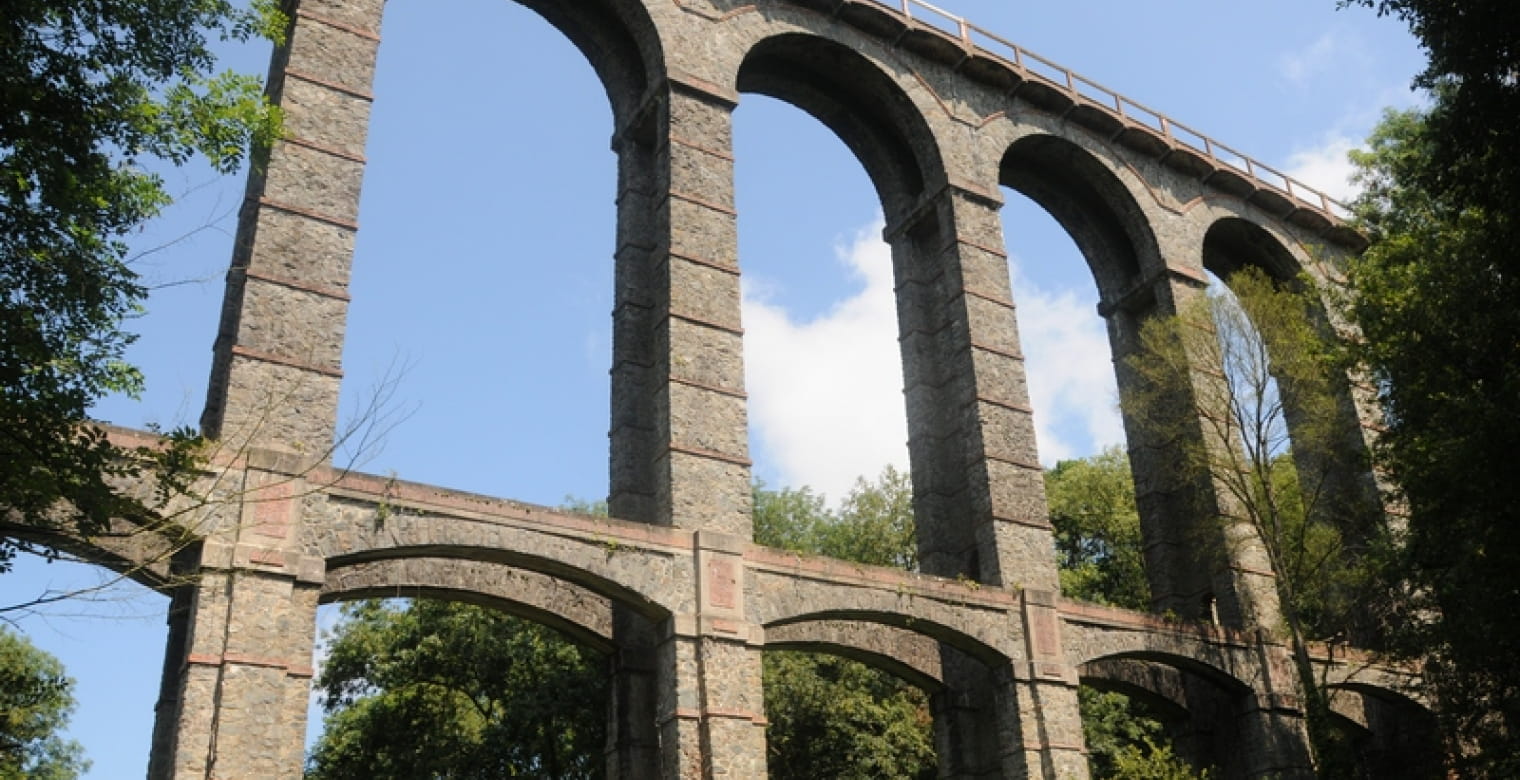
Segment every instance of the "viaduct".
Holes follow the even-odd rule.
[[[171,592],[170,629],[149,774],[153,778],[292,778],[300,776],[317,604],[383,593],[468,599],[543,621],[606,653],[612,697],[606,758],[610,778],[765,776],[760,655],[765,648],[823,649],[888,669],[929,691],[942,778],[1088,777],[1076,695],[1080,682],[1141,694],[1189,723],[1181,748],[1233,778],[1311,777],[1296,679],[1278,631],[1277,593],[1258,545],[1231,543],[1205,519],[1222,513],[1207,475],[1192,473],[1133,417],[1125,420],[1144,533],[1153,611],[1139,613],[1084,604],[1061,597],[999,219],[1000,185],[1022,192],[1047,209],[1074,238],[1093,274],[1116,359],[1134,350],[1140,321],[1201,294],[1206,275],[1254,265],[1279,278],[1324,274],[1362,245],[1324,196],[1165,117],[917,0],[521,0],[583,51],[607,91],[618,166],[608,520],[333,469],[327,456],[334,443],[348,287],[383,0],[288,0],[292,26],[271,67],[270,92],[284,110],[287,132],[250,181],[231,267],[202,427],[227,456],[193,517],[198,541],[140,575]],[[832,129],[862,162],[881,200],[894,270],[921,573],[795,555],[753,544],[730,116],[744,93],[762,93],[796,105]],[[1318,658],[1345,726],[1392,766],[1430,715],[1406,694],[1407,674],[1342,654]],[[1348,448],[1364,447],[1372,416],[1366,392],[1348,382],[1340,422]],[[1377,503],[1372,476],[1345,465],[1336,486],[1351,500]],[[132,554],[100,550],[97,560],[131,561]]]

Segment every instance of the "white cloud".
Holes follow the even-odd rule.
[[[1279,57],[1278,68],[1280,74],[1289,81],[1295,84],[1301,84],[1307,81],[1312,75],[1328,68],[1333,59],[1335,48],[1335,39],[1332,33],[1325,33],[1306,47],[1284,53]]]
[[[765,281],[746,277],[744,288],[745,356],[750,419],[757,450],[786,486],[810,486],[837,502],[859,476],[875,477],[886,464],[907,468],[906,425],[889,249],[878,237],[882,227],[879,221],[856,234],[849,245],[836,248],[836,257],[863,286],[812,321],[798,322],[776,301]]]
[[[1046,291],[1019,273],[1016,261],[1012,268],[1017,315],[1041,461],[1048,466],[1060,460],[1092,454],[1106,446],[1123,442],[1122,424],[1117,409],[1117,391],[1106,330],[1091,301],[1080,300],[1073,290]]]
[[[1349,107],[1318,139],[1300,145],[1289,157],[1285,172],[1291,177],[1311,187],[1318,189],[1343,202],[1348,202],[1359,194],[1359,188],[1350,180],[1355,170],[1348,157],[1349,151],[1364,146],[1364,140],[1382,118],[1385,107],[1400,109],[1428,107],[1429,99],[1426,94],[1401,85],[1390,85],[1369,93],[1362,105]]]
[[[1356,35],[1346,36],[1334,30],[1323,34],[1307,46],[1283,53],[1278,59],[1278,71],[1287,81],[1296,86],[1305,86],[1321,76],[1340,73],[1348,69],[1364,69],[1372,64],[1372,59],[1364,42]]]
[[[1295,180],[1319,190],[1344,203],[1356,197],[1358,189],[1351,180],[1354,169],[1347,154],[1360,144],[1348,135],[1337,131],[1324,136],[1317,145],[1295,151],[1289,158],[1286,173]]]
[[[837,503],[859,476],[875,477],[886,464],[907,468],[906,427],[889,247],[879,240],[880,222],[859,231],[848,246],[836,248],[837,258],[862,286],[811,321],[798,321],[775,299],[774,288],[762,278],[746,277],[744,290],[745,352],[749,410],[756,455],[784,486],[810,486]],[[1071,291],[1046,291],[1021,277],[1014,271],[1019,324],[1042,461],[1049,466],[1062,458],[1081,457],[1123,440],[1109,346],[1104,325],[1089,302],[1082,301]]]

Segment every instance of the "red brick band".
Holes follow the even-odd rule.
[[[295,69],[287,68],[283,71],[285,76],[336,91],[369,102],[373,102],[375,96],[369,91],[345,85],[318,77]]]
[[[290,279],[249,270],[245,268],[242,273],[248,278],[253,279],[345,302],[349,302],[352,298],[346,291],[309,284]]]
[[[281,202],[265,197],[260,197],[256,202],[260,205],[299,216],[302,216],[349,230],[355,231],[359,229],[358,222]]]
[[[232,354],[257,361],[276,364],[320,374],[340,379],[343,375],[342,370],[317,365],[249,348],[242,345],[234,345],[231,349]]]
[[[317,14],[305,9],[298,9],[295,14],[299,18],[308,20],[336,29],[344,31],[365,39],[378,43],[381,39],[378,33],[342,22]]]

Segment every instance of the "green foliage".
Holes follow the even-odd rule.
[[[1342,352],[1319,333],[1319,303],[1310,280],[1277,281],[1249,265],[1225,279],[1231,294],[1213,293],[1185,302],[1175,316],[1154,318],[1142,327],[1140,349],[1126,361],[1141,382],[1141,390],[1126,400],[1135,418],[1148,421],[1162,440],[1174,442],[1189,470],[1209,476],[1221,503],[1220,535],[1247,553],[1258,544],[1273,572],[1282,619],[1303,694],[1310,741],[1320,772],[1328,777],[1339,765],[1328,700],[1309,659],[1310,640],[1342,637],[1360,620],[1358,600],[1365,595],[1369,561],[1363,541],[1375,532],[1368,513],[1340,500],[1337,473],[1350,458],[1336,424],[1346,363]],[[1171,412],[1183,398],[1191,403],[1183,414]],[[1290,442],[1289,413],[1294,412]]]
[[[1146,737],[1140,745],[1126,745],[1115,757],[1112,777],[1127,780],[1208,780],[1213,774],[1208,770],[1197,770],[1174,753],[1169,745],[1158,745]]]
[[[1351,457],[1336,426],[1345,366],[1343,353],[1317,331],[1319,305],[1312,284],[1303,278],[1287,283],[1275,281],[1259,270],[1248,266],[1227,278],[1228,289],[1192,301],[1175,316],[1152,319],[1142,328],[1141,349],[1127,361],[1143,387],[1128,403],[1164,437],[1179,443],[1186,466],[1210,477],[1229,513],[1222,524],[1248,524],[1273,569],[1288,632],[1298,642],[1344,635],[1363,578],[1362,561],[1347,544],[1373,533],[1366,512],[1344,502],[1334,478]],[[1180,398],[1192,399],[1190,414],[1157,413]],[[1289,398],[1296,412],[1289,440]],[[1189,426],[1201,427],[1201,437],[1187,433]]]
[[[307,778],[491,778],[515,776],[562,778],[601,776],[606,700],[602,659],[538,625],[473,605],[420,599],[405,606],[377,600],[348,604],[317,682],[327,712],[323,734],[309,758]]]
[[[934,778],[936,763],[928,704],[922,692],[860,663],[831,656],[771,650],[764,655],[765,703],[769,721],[767,767],[772,778],[830,778],[872,780],[879,778]]]
[[[1097,780],[1116,778],[1124,780],[1207,780],[1211,775],[1210,770],[1199,770],[1174,753],[1170,741],[1165,737],[1163,725],[1142,703],[1118,692],[1099,690],[1085,685],[1078,690],[1082,717],[1084,740],[1089,752],[1092,775]]]
[[[908,475],[888,465],[873,482],[859,477],[837,512],[827,509],[822,498],[807,487],[772,491],[757,482],[754,488],[754,539],[760,544],[837,558],[854,562],[913,570],[917,568],[911,488]]]
[[[265,145],[279,133],[279,113],[263,99],[257,79],[230,73],[213,74],[212,38],[279,37],[285,20],[267,0],[245,11],[224,0],[143,3],[114,0],[9,0],[0,19],[0,356],[0,463],[0,501],[34,527],[55,524],[59,500],[68,502],[87,530],[98,529],[112,513],[143,514],[148,509],[110,489],[110,476],[152,465],[120,451],[86,421],[90,402],[110,392],[136,393],[143,377],[123,359],[132,338],[122,320],[138,312],[146,292],[127,263],[124,237],[170,202],[160,179],[140,166],[152,158],[178,164],[201,155],[219,172],[234,171],[251,145]],[[15,542],[0,542],[0,570],[5,570]]]
[[[1391,588],[1405,595],[1403,612],[1390,622],[1399,652],[1424,661],[1424,678],[1435,697],[1447,747],[1462,774],[1483,777],[1520,777],[1520,628],[1508,613],[1520,596],[1520,480],[1514,479],[1514,447],[1520,434],[1520,271],[1520,65],[1520,6],[1500,0],[1455,3],[1430,0],[1357,0],[1406,21],[1430,57],[1416,83],[1430,90],[1433,100],[1426,112],[1390,112],[1369,139],[1369,150],[1354,157],[1365,189],[1354,210],[1373,243],[1352,269],[1353,315],[1367,340],[1362,355],[1381,392],[1387,424],[1377,455],[1407,505],[1409,519],[1402,557],[1389,567]]]
[[[1139,519],[1128,459],[1118,447],[1111,447],[1089,458],[1061,461],[1044,475],[1060,568],[1060,584],[1064,595],[1089,601],[1144,611],[1149,605],[1149,590],[1144,569]]]
[[[1408,508],[1407,534],[1399,556],[1389,568],[1390,589],[1404,594],[1403,609],[1390,623],[1398,652],[1425,661],[1425,679],[1438,700],[1445,738],[1467,773],[1496,777],[1520,776],[1520,666],[1520,629],[1507,610],[1520,599],[1520,482],[1513,473],[1514,448],[1520,433],[1520,275],[1516,146],[1495,147],[1495,140],[1516,135],[1515,114],[1488,116],[1492,132],[1464,150],[1452,147],[1452,121],[1464,83],[1439,90],[1431,113],[1389,112],[1370,138],[1368,151],[1354,156],[1365,191],[1355,209],[1373,244],[1351,269],[1353,316],[1366,338],[1360,354],[1377,382],[1386,418],[1377,454]],[[1450,28],[1443,35],[1482,37],[1512,29],[1494,27],[1491,33]],[[1445,10],[1430,9],[1429,24],[1452,24]],[[1448,46],[1444,38],[1431,43],[1433,70],[1439,67],[1435,52]],[[1471,174],[1466,182],[1449,181],[1455,169]],[[1399,3],[1400,8],[1424,9],[1425,3]],[[1508,92],[1516,92],[1511,66]]]
[[[1163,726],[1161,722],[1148,714],[1145,709],[1129,697],[1117,692],[1102,691],[1084,684],[1079,690],[1079,700],[1085,744],[1089,753],[1090,768],[1095,778],[1115,777],[1116,760],[1125,751],[1161,735]]]
[[[60,736],[74,707],[72,692],[73,681],[65,676],[62,666],[56,659],[33,646],[23,637],[0,624],[0,779],[68,780],[79,776],[89,769],[89,762],[83,758],[83,746]]]
[[[822,546],[821,538],[825,533],[824,527],[834,522],[834,517],[824,504],[824,498],[807,487],[769,490],[758,479],[753,486],[753,536],[756,543],[795,551],[818,553]]]
[[[1363,5],[1406,21],[1428,55],[1427,68],[1415,78],[1415,84],[1437,95],[1426,120],[1431,132],[1423,162],[1405,183],[1449,202],[1488,211],[1486,229],[1497,229],[1510,238],[1515,238],[1514,206],[1520,199],[1520,125],[1513,120],[1520,115],[1520,48],[1516,43],[1515,30],[1520,29],[1520,7],[1506,0],[1340,0],[1341,5]],[[1514,242],[1492,244],[1494,252],[1513,256]]]
[[[926,694],[898,678],[855,661],[811,653],[772,651],[764,655],[769,775],[776,778],[909,778],[934,776],[936,763]],[[875,481],[858,480],[836,513],[808,488],[773,491],[755,486],[755,538],[757,543],[868,564],[914,569],[917,555],[908,475],[887,466]]]
[[[818,553],[854,562],[913,570],[917,568],[917,552],[911,488],[908,475],[888,465],[873,483],[859,477],[846,497],[835,521],[823,528]]]

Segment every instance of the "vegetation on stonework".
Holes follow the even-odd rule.
[[[1403,595],[1401,611],[1388,623],[1394,651],[1421,663],[1454,773],[1464,777],[1520,777],[1520,638],[1520,626],[1509,613],[1520,598],[1520,480],[1515,479],[1515,446],[1520,440],[1520,213],[1520,5],[1499,0],[1452,3],[1433,0],[1343,0],[1342,4],[1367,6],[1406,22],[1429,58],[1414,84],[1428,91],[1429,104],[1419,111],[1389,112],[1354,159],[1363,191],[1354,204],[1355,217],[1372,244],[1350,269],[1351,313],[1364,338],[1358,353],[1379,392],[1384,414],[1376,455],[1408,517],[1399,556],[1388,569],[1389,589]]]
[[[0,624],[0,778],[7,780],[25,778],[37,780],[72,780],[87,771],[90,764],[80,743],[61,737],[74,706],[73,681],[65,676],[62,665],[52,656],[38,649],[7,626]]]
[[[1315,763],[1322,776],[1346,776],[1355,762],[1332,723],[1328,694],[1312,669],[1310,642],[1345,638],[1360,613],[1357,607],[1367,596],[1371,558],[1364,540],[1375,534],[1366,514],[1340,502],[1335,473],[1345,466],[1344,437],[1336,428],[1338,391],[1346,383],[1342,353],[1317,328],[1319,304],[1315,288],[1306,280],[1277,281],[1254,267],[1245,267],[1225,279],[1228,288],[1185,302],[1176,315],[1151,319],[1141,328],[1140,349],[1125,361],[1139,381],[1126,401],[1134,417],[1155,428],[1150,433],[1178,448],[1186,469],[1208,476],[1216,491],[1218,535],[1240,547],[1231,554],[1260,550],[1273,572],[1283,626],[1305,700],[1306,719]],[[1182,415],[1174,412],[1179,401],[1188,407]]]
[[[56,553],[49,533],[98,534],[114,518],[153,521],[161,497],[128,496],[116,488],[123,478],[155,473],[170,477],[158,484],[174,488],[197,450],[194,432],[180,430],[167,449],[123,450],[87,418],[90,403],[110,393],[134,394],[142,388],[143,376],[123,359],[134,338],[125,321],[140,311],[147,292],[130,263],[124,238],[171,202],[160,177],[144,168],[153,162],[177,165],[199,156],[221,174],[235,171],[253,148],[267,146],[280,132],[279,112],[264,98],[259,78],[228,72],[216,73],[212,45],[217,39],[280,38],[286,22],[271,0],[258,0],[246,9],[225,0],[147,3],[118,0],[8,0],[0,17],[0,375],[0,504],[8,509],[0,534],[0,573],[19,549]]]

